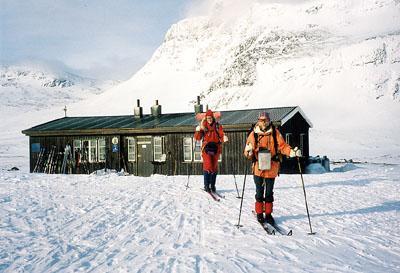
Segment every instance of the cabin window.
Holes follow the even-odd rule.
[[[197,162],[201,162],[202,160],[201,152],[202,140],[198,141],[197,142],[194,138],[193,140],[194,144],[194,149],[193,153],[194,155],[194,159],[193,161]]]
[[[101,162],[105,162],[106,158],[106,143],[105,139],[99,139],[98,142],[98,160]]]
[[[202,140],[198,141],[197,141],[193,138],[184,138],[184,161],[189,162],[193,161],[194,162],[203,162],[201,146],[202,148]],[[222,155],[220,155],[218,161],[218,162],[222,162]]]
[[[299,147],[302,153],[304,154],[304,146],[305,134],[303,133],[301,134],[300,135],[300,144],[299,146],[301,147]]]
[[[89,158],[89,162],[96,162],[97,160],[97,140],[95,139],[90,139],[89,142],[89,152],[90,150]]]
[[[136,161],[136,142],[134,138],[133,137],[129,137],[127,138],[128,144],[128,161],[132,162]]]
[[[81,162],[104,162],[106,158],[106,143],[104,138],[91,138],[89,139],[77,139],[73,140],[73,154],[75,159],[79,155]]]
[[[191,137],[186,137],[184,138],[183,139],[183,145],[184,161],[187,162],[191,162],[192,160],[192,153],[193,149],[192,144],[193,146],[193,141]]]
[[[156,136],[158,137],[154,137],[153,142],[154,161],[159,162],[163,162],[166,160],[166,156],[167,155],[163,154],[164,142],[164,137]]]
[[[79,155],[77,154],[81,154],[82,146],[81,140],[73,140],[73,155],[75,160],[78,158],[75,158]]]
[[[290,143],[291,139],[292,133],[286,133],[285,138],[285,142],[290,145],[291,145],[291,141]]]

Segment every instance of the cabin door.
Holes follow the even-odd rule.
[[[152,137],[150,136],[140,136],[137,140],[137,172],[138,176],[150,176],[153,172],[153,167],[152,160],[153,162],[152,141]]]

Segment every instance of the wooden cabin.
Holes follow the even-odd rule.
[[[202,161],[200,149],[201,144],[193,140],[195,128],[198,124],[195,118],[195,112],[203,112],[199,99],[194,112],[161,114],[161,106],[157,102],[151,109],[151,114],[143,115],[143,111],[139,101],[134,110],[134,115],[113,116],[65,117],[44,123],[23,131],[25,135],[29,136],[30,150],[30,172],[65,173],[82,173],[87,174],[99,169],[113,169],[119,171],[123,169],[131,174],[139,176],[149,176],[153,174],[172,175],[202,174]],[[248,131],[257,120],[260,111],[265,111],[269,113],[272,121],[280,131],[288,143],[293,147],[297,146],[302,150],[304,157],[302,161],[303,168],[309,153],[309,129],[313,125],[298,106],[285,107],[222,111],[220,123],[229,139],[224,145],[219,165],[219,174],[239,174],[250,173],[250,162],[242,155]],[[293,159],[285,158],[282,165],[281,173],[294,173],[298,171],[297,162]]]

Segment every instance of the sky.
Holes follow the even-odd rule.
[[[146,63],[156,49],[162,42],[167,31],[171,25],[186,17],[190,9],[199,1],[191,0],[154,0],[150,1],[130,0],[92,0],[0,0],[0,62],[3,66],[28,62],[40,62],[63,68],[83,76],[101,79],[125,80],[129,78]]]
[[[219,20],[223,16],[227,20],[237,15],[253,1],[266,1],[275,2],[271,0],[153,0],[149,1],[137,0],[0,0],[0,65],[27,64],[38,64],[74,73],[83,76],[105,80],[127,80],[137,72],[150,58],[154,52],[161,44],[168,29],[175,23],[182,19],[200,15],[213,14],[213,10],[224,10],[218,14]],[[295,0],[277,0],[276,2],[286,2]]]

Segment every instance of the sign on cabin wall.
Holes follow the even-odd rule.
[[[119,145],[117,144],[112,144],[112,152],[114,153],[119,152]]]
[[[40,152],[40,143],[32,143],[31,145],[31,149],[33,153],[37,153]]]

